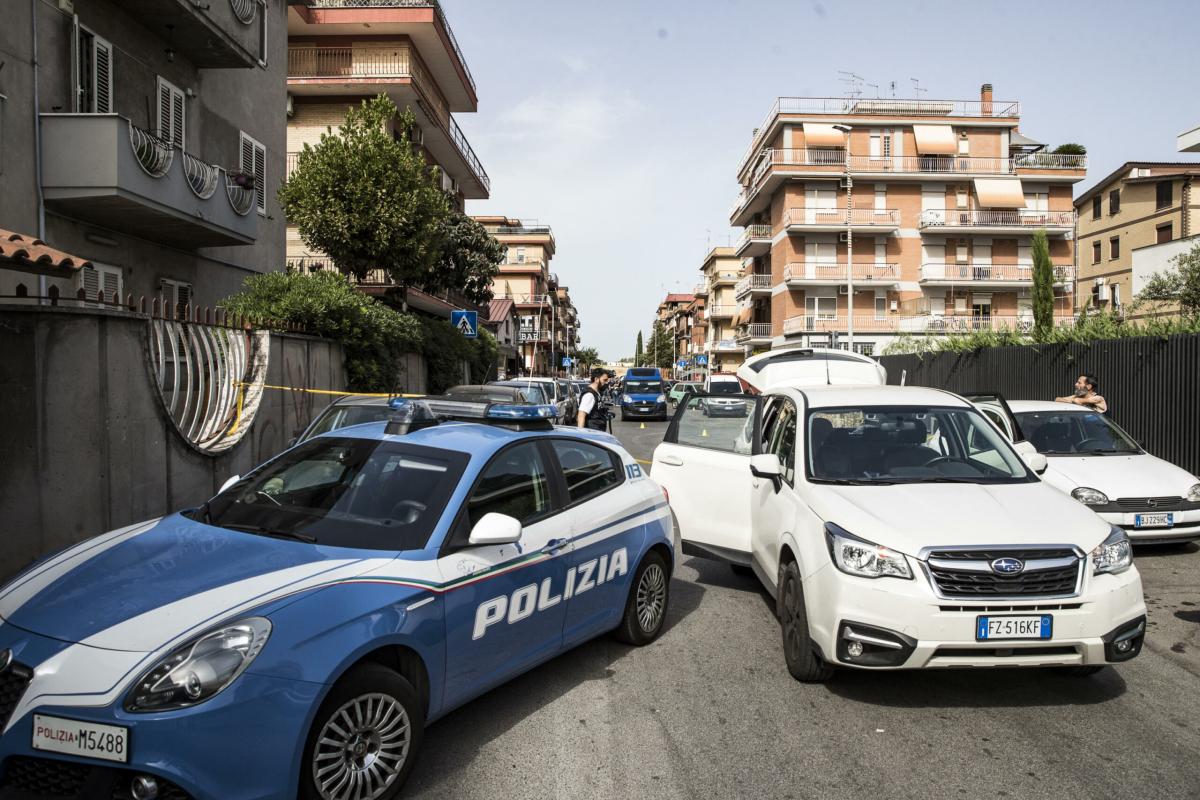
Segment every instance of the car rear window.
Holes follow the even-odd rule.
[[[331,405],[308,433],[306,439],[331,431],[355,425],[386,420],[391,410],[385,403],[376,405]]]

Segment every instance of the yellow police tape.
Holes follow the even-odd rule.
[[[323,395],[364,397],[387,397],[418,398],[426,396],[419,394],[359,392],[314,389],[263,384],[260,388],[267,389]],[[238,382],[238,393],[235,418],[229,430],[227,435],[231,435],[239,429],[242,416],[245,387],[254,385],[246,382]]]

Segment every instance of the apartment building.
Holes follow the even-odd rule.
[[[703,338],[699,351],[708,356],[708,367],[713,372],[735,372],[744,359],[744,347],[736,341],[736,326],[739,314],[751,311],[739,307],[735,294],[738,283],[742,277],[742,263],[735,253],[735,249],[728,247],[715,247],[708,252],[701,266],[702,280],[695,288],[694,294],[705,301],[703,312],[704,321]]]
[[[1074,304],[1079,311],[1108,309],[1122,313],[1153,274],[1168,269],[1172,258],[1200,241],[1200,162],[1165,162],[1131,161],[1122,165],[1079,196],[1074,202],[1078,215],[1077,258],[1078,280]],[[1163,309],[1133,308],[1130,318],[1139,318]]]
[[[437,0],[287,0],[287,155],[289,173],[305,145],[316,145],[329,127],[335,130],[343,121],[348,108],[383,92],[401,109],[409,108],[416,118],[409,137],[430,165],[437,166],[442,186],[458,210],[463,211],[467,199],[487,199],[491,180],[452,115],[478,110],[476,86],[460,48]],[[466,301],[450,292],[434,294],[410,289],[405,300],[412,309],[448,318],[453,308],[466,306]],[[295,226],[288,226],[287,255],[290,267],[307,270],[333,268],[323,255],[305,246]],[[391,285],[384,271],[373,271],[361,285],[365,292],[386,296]]]
[[[506,256],[492,285],[493,294],[496,299],[510,299],[515,303],[518,317],[517,345],[519,353],[519,370],[527,375],[551,375],[559,372],[565,345],[564,321],[572,315],[563,311],[564,304],[569,304],[569,291],[559,295],[560,284],[557,275],[549,269],[555,253],[555,240],[551,228],[534,221],[524,221],[504,216],[474,216],[475,220],[506,247]]]
[[[695,294],[685,293],[668,293],[656,309],[657,321],[663,326],[664,334],[672,340],[672,374],[677,373],[676,365],[679,360],[686,359],[692,336],[692,309],[695,299]]]
[[[743,260],[744,273],[734,292],[740,307],[735,338],[746,352],[768,347],[780,335],[813,346],[846,346],[852,326],[856,351],[875,354],[899,334],[969,330],[999,326],[1020,327],[1032,325],[1032,234],[1039,229],[1047,231],[1059,296],[1055,311],[1061,324],[1069,324],[1072,310],[1074,213],[1071,186],[1085,176],[1086,156],[1049,153],[1045,145],[1022,134],[1018,102],[993,100],[992,86],[984,84],[978,100],[823,98],[779,98],[754,133],[737,173],[742,190],[731,211],[731,224],[746,229],[733,253]]]
[[[262,113],[280,104],[285,82],[285,8],[280,0],[212,0],[203,4],[170,0],[42,0],[5,3],[0,33],[0,181],[0,228],[68,252],[92,265],[39,275],[0,269],[0,295],[24,294],[71,298],[83,287],[89,297],[163,297],[169,304],[213,306],[240,289],[246,276],[283,267],[284,225],[275,200],[285,161],[285,126],[282,114]]]
[[[565,375],[570,373],[572,367],[563,364],[563,358],[572,358],[580,345],[580,320],[578,312],[570,296],[569,286],[559,284],[555,290],[554,307],[556,318],[554,329],[556,340],[555,352],[558,356],[557,364],[560,371]]]

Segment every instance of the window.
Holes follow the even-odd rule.
[[[1109,248],[1110,250],[1109,259],[1116,259],[1120,257],[1120,236],[1115,236],[1109,238]]]
[[[1120,209],[1120,190],[1116,189],[1109,192],[1109,214],[1114,215],[1118,213]]]
[[[1096,195],[1092,200],[1092,219],[1100,219],[1102,215],[1102,207],[1103,203],[1101,195]]]
[[[967,133],[964,131],[959,133],[958,144],[958,154],[961,156],[968,156],[970,151],[969,144],[969,139]]]
[[[553,440],[552,444],[561,467],[564,478],[567,484],[569,503],[576,503],[597,495],[622,482],[621,473],[610,452],[600,447],[583,442],[563,440]]]
[[[837,298],[834,296],[826,297],[806,297],[806,315],[811,318],[832,320],[837,318]]]
[[[1092,245],[1093,252],[1092,255],[1092,263],[1097,264],[1101,262],[1102,255],[1101,257],[1102,246],[1100,241],[1095,241]]]
[[[160,290],[164,303],[164,309],[173,308],[176,317],[183,317],[188,307],[192,302],[192,284],[170,279],[161,279],[160,284]]]
[[[1173,225],[1170,223],[1162,225],[1156,227],[1156,243],[1160,244],[1172,241],[1173,235]]]
[[[875,184],[874,191],[874,207],[876,211],[883,211],[887,209],[886,190],[886,184]]]
[[[524,246],[518,246],[516,249],[516,263],[525,263],[526,259],[526,250]]]
[[[157,80],[158,88],[157,136],[162,140],[182,149],[185,141],[185,112],[184,96],[180,89],[160,76]]]
[[[266,182],[265,167],[266,155],[265,146],[242,131],[239,139],[240,149],[240,168],[243,173],[254,176],[256,209],[260,215],[266,215]]]
[[[1160,209],[1168,207],[1172,204],[1172,181],[1164,181],[1156,184],[1156,208]]]
[[[103,307],[102,303],[97,302],[98,293],[103,289],[104,295],[104,301],[111,304],[114,298],[114,294],[119,298],[123,293],[123,278],[121,268],[97,264],[92,267],[85,267],[78,272],[77,287],[84,289],[86,298],[89,302],[81,304],[88,307]]]
[[[78,70],[76,85],[77,93],[75,104],[76,110],[81,113],[113,113],[112,95],[113,77],[112,71],[113,49],[112,44],[80,26],[77,30],[75,58]]]
[[[874,352],[874,343],[868,343],[855,343],[854,348],[854,352],[863,355],[871,357]]]
[[[956,191],[956,208],[961,209],[966,209],[968,206],[968,193],[966,188],[959,186]]]
[[[486,513],[500,513],[516,518],[524,524],[533,521],[547,513],[551,507],[550,489],[546,469],[536,442],[525,442],[501,452],[484,471],[467,504],[469,523],[472,528]]]
[[[875,319],[884,319],[887,314],[887,307],[888,303],[886,295],[877,295],[874,299],[874,307]]]
[[[789,401],[785,400],[774,422],[765,450],[778,456],[782,469],[783,480],[790,485],[794,485],[797,418],[795,406]]]

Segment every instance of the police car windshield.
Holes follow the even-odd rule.
[[[365,423],[385,420],[389,417],[390,408],[386,404],[370,405],[331,405],[305,436],[305,440],[324,433],[342,428]]]
[[[737,381],[715,381],[710,383],[708,394],[714,395],[721,394],[742,394],[740,383]]]
[[[663,390],[663,386],[661,381],[631,380],[626,383],[626,392],[630,394],[660,394]]]
[[[468,458],[465,454],[372,439],[320,437],[293,448],[214,498],[194,514],[197,521],[253,534],[305,540],[323,545],[391,551],[418,550],[426,545],[460,477]]]

